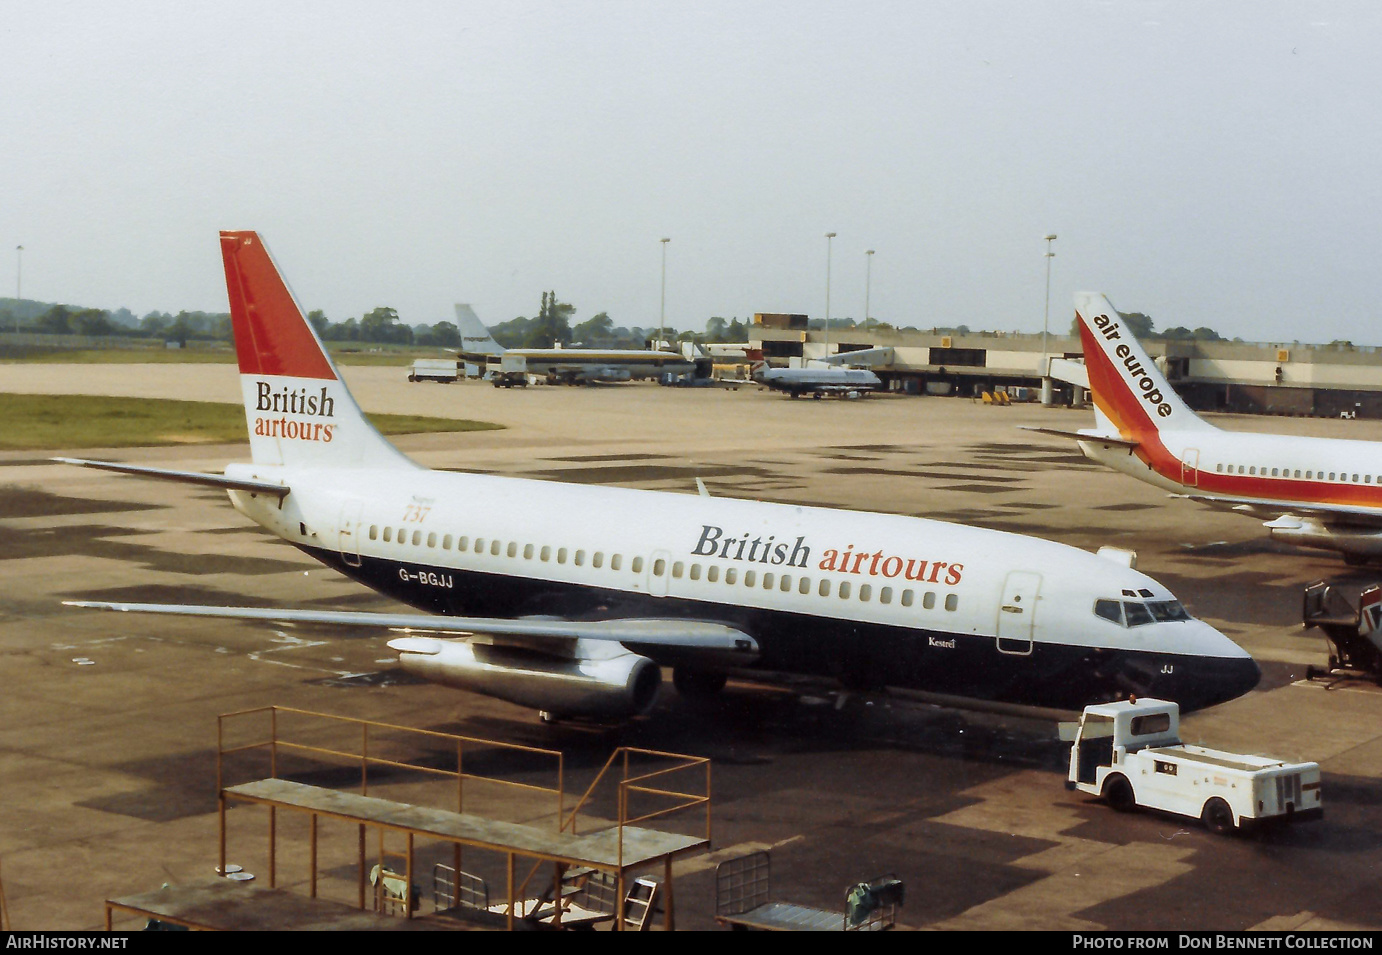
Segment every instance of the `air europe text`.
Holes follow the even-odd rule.
[[[1173,408],[1160,391],[1155,377],[1147,370],[1128,344],[1120,342],[1113,349],[1116,356],[1120,360],[1127,371],[1134,386],[1134,392],[1155,408],[1159,417],[1167,417],[1172,414]],[[1118,323],[1114,322],[1105,314],[1094,317],[1093,322],[1106,340],[1113,341],[1121,339]]]

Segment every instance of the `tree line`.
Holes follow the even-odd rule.
[[[190,341],[232,342],[230,314],[183,310],[175,315],[154,310],[139,318],[127,309],[107,310],[0,298],[0,330],[62,335],[119,337],[174,342],[184,346]],[[590,347],[642,347],[658,333],[656,327],[618,327],[604,310],[587,320],[572,325],[577,309],[550,291],[543,293],[539,312],[533,317],[520,316],[489,328],[495,340],[505,347],[548,347],[578,344]],[[460,349],[463,343],[460,330],[453,321],[412,325],[403,322],[394,308],[378,306],[360,317],[333,323],[321,309],[312,310],[306,316],[324,342],[352,342]],[[711,342],[747,342],[748,326],[737,319],[710,318],[705,333],[667,331],[680,340]]]
[[[61,335],[116,336],[172,342],[184,346],[191,340],[231,342],[230,314],[195,311],[166,312],[152,311],[139,318],[127,309],[107,310],[0,298],[0,329]],[[541,306],[534,317],[519,316],[490,327],[491,335],[504,347],[550,348],[556,345],[616,348],[642,348],[657,335],[657,327],[617,326],[604,310],[582,322],[573,324],[577,309],[550,291],[542,293]],[[462,338],[459,328],[451,321],[412,325],[402,322],[394,308],[378,307],[360,317],[332,323],[321,309],[310,311],[307,317],[323,341],[350,342],[461,349]],[[1127,329],[1138,339],[1228,341],[1211,328],[1176,326],[1157,333],[1151,317],[1139,312],[1119,313]],[[750,326],[741,320],[712,316],[703,333],[663,330],[677,340],[710,343],[747,342]],[[871,318],[861,323],[847,317],[831,319],[831,329],[892,330],[894,326]],[[963,325],[941,330],[965,335],[970,329]],[[821,318],[808,323],[813,330],[825,327]],[[1071,337],[1079,336],[1078,323],[1071,323]]]
[[[643,348],[659,335],[657,327],[617,326],[606,312],[602,311],[582,322],[572,325],[576,310],[573,305],[560,301],[554,291],[544,292],[538,314],[532,318],[521,316],[491,327],[490,331],[496,342],[507,348],[550,348],[558,345],[603,348]],[[661,329],[662,333],[680,341],[691,340],[701,342],[744,342],[748,341],[747,326],[736,318],[728,322],[723,317],[713,317],[708,320],[705,333],[677,332],[673,329]]]

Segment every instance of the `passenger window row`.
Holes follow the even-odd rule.
[[[1272,468],[1218,463],[1215,470],[1220,473],[1239,474],[1317,480],[1370,484],[1376,483],[1382,486],[1382,475],[1377,476],[1345,472],[1331,472],[1283,468]]]
[[[600,569],[606,565],[606,555],[599,551],[589,554],[585,550],[527,544],[444,534],[400,527],[369,525],[368,539],[405,545],[424,546],[459,552],[518,558],[584,566]],[[672,578],[743,586],[806,595],[813,592],[811,577],[741,569],[673,560],[669,569]],[[915,606],[916,594],[910,587],[899,592],[890,586],[876,588],[866,582],[855,588],[849,580],[836,582],[822,577],[814,588],[818,596],[850,599],[852,595],[861,602],[897,603],[905,607]],[[938,596],[933,590],[921,594],[921,607],[928,610],[936,609]],[[958,594],[944,594],[941,606],[950,613],[958,610]],[[668,560],[656,557],[652,568],[653,576],[662,577],[668,573]],[[644,558],[635,555],[629,564],[632,574],[642,573],[645,565]],[[622,555],[609,555],[608,568],[619,572],[623,565]]]

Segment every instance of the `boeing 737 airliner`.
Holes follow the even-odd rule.
[[[1260,672],[1248,654],[1206,623],[1192,618],[1169,590],[1123,563],[1046,540],[916,518],[720,498],[425,470],[408,460],[374,430],[360,411],[256,233],[220,234],[253,460],[215,475],[66,459],[70,463],[222,487],[242,514],[329,566],[424,613],[371,613],[107,603],[77,604],[106,609],[387,628],[408,632],[390,640],[404,669],[440,683],[502,698],[558,717],[623,718],[650,709],[666,665],[685,692],[714,692],[732,675],[762,678],[782,673],[833,679],[851,687],[900,687],[979,700],[1067,710],[1136,693],[1176,700],[1189,710],[1232,699],[1255,686]]]
[[[1080,329],[1090,392],[1095,406],[1096,428],[1071,432],[1031,429],[1076,438],[1086,457],[1185,498],[1273,520],[1265,524],[1274,539],[1303,546],[1340,551],[1350,564],[1382,557],[1382,443],[1367,441],[1222,431],[1200,418],[1181,400],[1102,294],[1078,293],[1075,312]]]
[[[465,360],[487,368],[487,374],[495,372],[534,375],[559,384],[593,384],[657,378],[664,374],[683,375],[695,371],[695,362],[678,352],[660,348],[638,349],[606,349],[558,346],[550,348],[505,348],[497,343],[469,305],[455,304],[456,324],[462,337],[461,355]]]
[[[878,376],[868,369],[832,366],[789,368],[770,368],[763,362],[753,368],[751,376],[757,382],[772,390],[784,391],[793,399],[807,393],[818,399],[824,395],[832,395],[842,397],[858,397],[881,389],[882,383]]]

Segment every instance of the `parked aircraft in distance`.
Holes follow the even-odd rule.
[[[875,373],[867,369],[820,365],[796,368],[771,368],[765,362],[755,366],[751,374],[754,380],[772,390],[784,391],[793,399],[807,393],[817,399],[829,395],[841,397],[859,397],[882,388],[882,382]]]
[[[490,373],[533,375],[554,384],[581,384],[619,382],[660,377],[664,374],[682,375],[695,371],[695,362],[678,352],[658,349],[608,349],[555,347],[551,348],[505,348],[497,343],[469,305],[457,304],[455,308],[457,323],[463,342],[462,359],[489,369]]]
[[[1224,431],[1201,419],[1181,400],[1102,294],[1078,293],[1075,302],[1097,427],[1073,432],[1037,428],[1030,429],[1074,438],[1088,458],[1193,501],[1271,519],[1266,525],[1273,539],[1301,546],[1339,551],[1350,564],[1382,557],[1382,444],[1370,441]]]
[[[769,681],[782,674],[831,679],[852,688],[898,687],[977,700],[1067,710],[1136,693],[1174,700],[1189,710],[1232,699],[1255,686],[1260,671],[1248,654],[1208,624],[1193,618],[1166,588],[1122,562],[1053,542],[980,528],[903,516],[421,469],[392,447],[365,419],[255,232],[223,232],[221,238],[253,463],[231,464],[219,476],[70,458],[68,463],[225,488],[239,512],[339,572],[427,613],[383,613],[74,601],[75,607],[403,630],[390,641],[403,669],[439,683],[497,697],[559,717],[619,719],[648,711],[670,666],[675,686],[689,694],[717,692],[729,676]]]

